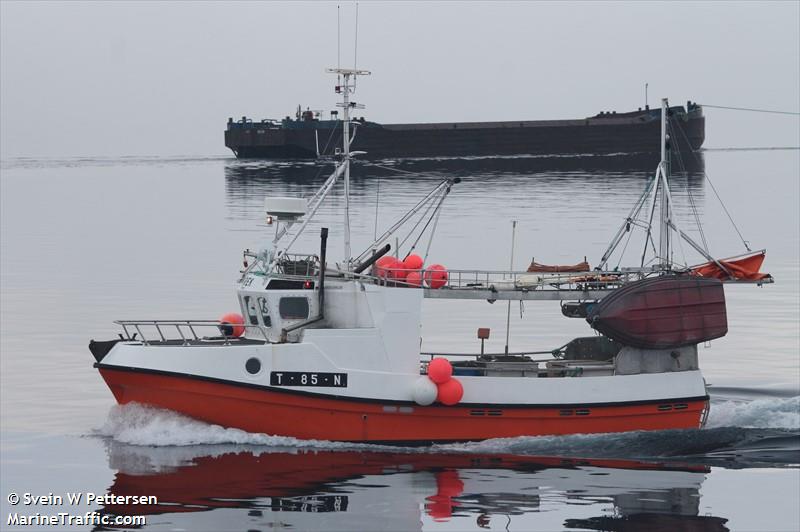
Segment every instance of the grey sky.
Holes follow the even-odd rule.
[[[689,99],[703,103],[760,107],[798,111],[800,88],[800,3],[651,3],[394,3],[360,2],[358,66],[373,70],[372,77],[360,79],[356,100],[367,105],[365,117],[382,122],[578,118],[604,110],[628,111],[644,104],[644,83],[649,81],[651,106],[663,95],[680,105]],[[2,156],[224,155],[223,132],[227,116],[280,117],[292,113],[297,104],[329,110],[336,100],[333,78],[323,70],[336,64],[336,3],[44,2],[1,2],[0,7],[0,151]],[[742,114],[708,109],[707,146],[800,146],[797,117]],[[342,64],[352,64],[354,3],[342,3]]]

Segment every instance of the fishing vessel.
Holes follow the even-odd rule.
[[[681,125],[670,121],[668,101],[661,101],[661,162],[594,270],[586,262],[570,267],[549,267],[533,262],[527,272],[449,269],[427,260],[442,204],[459,179],[443,179],[411,209],[358,254],[351,252],[349,195],[351,163],[361,153],[352,149],[351,93],[357,76],[368,75],[368,70],[331,69],[340,79],[343,145],[333,173],[311,198],[268,197],[265,201],[265,218],[275,231],[271,242],[258,252],[247,251],[236,291],[240,311],[216,320],[119,320],[122,332],[117,339],[89,343],[95,365],[120,404],[135,402],[170,409],[207,422],[248,431],[301,438],[411,445],[505,437],[691,428],[701,427],[708,413],[709,399],[698,361],[698,346],[728,333],[723,283],[769,283],[773,278],[758,271],[766,253],[762,250],[719,261],[677,225],[670,188],[670,138]],[[421,352],[422,299],[560,301],[563,315],[588,321],[587,335],[544,352],[439,355]],[[293,247],[339,180],[344,181],[343,254],[336,263],[327,261],[327,228],[321,228],[319,251],[296,253]],[[608,261],[637,228],[645,235],[641,263],[631,268],[611,268]],[[676,249],[684,241],[706,261],[694,266],[676,260]]]
[[[657,163],[661,111],[647,107],[629,112],[602,112],[585,118],[564,120],[522,120],[479,122],[447,122],[384,124],[359,118],[353,122],[352,149],[366,152],[363,157],[373,159],[408,157],[476,157],[534,155],[575,155],[624,153],[655,154],[652,164]],[[335,156],[342,144],[342,124],[337,111],[332,111],[326,120],[320,110],[302,109],[299,105],[294,118],[252,120],[245,115],[237,120],[229,117],[224,134],[225,145],[239,158],[302,159]],[[705,139],[705,119],[702,106],[689,100],[685,106],[671,106],[668,112],[673,120],[681,120],[687,137],[676,139],[674,149],[687,153],[700,149]]]

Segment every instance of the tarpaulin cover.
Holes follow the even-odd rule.
[[[765,257],[765,252],[760,252],[752,255],[737,259],[723,259],[718,261],[725,269],[721,268],[716,262],[709,262],[696,267],[692,271],[693,274],[698,276],[726,280],[749,280],[756,281],[766,279],[772,277],[768,274],[759,272]]]
[[[533,260],[527,270],[529,272],[543,272],[550,273],[573,272],[586,272],[591,270],[589,263],[585,259],[583,262],[573,265],[548,265],[540,264],[534,261]]]

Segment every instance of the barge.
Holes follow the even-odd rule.
[[[653,165],[658,161],[658,149],[661,126],[661,110],[647,108],[625,113],[603,112],[587,118],[568,120],[520,120],[514,121],[383,124],[366,120],[362,117],[350,119],[354,132],[350,150],[364,152],[361,157],[366,159],[449,157],[482,157],[527,155],[654,154]],[[323,119],[322,112],[309,109],[302,110],[299,105],[294,118],[254,120],[245,116],[238,120],[229,117],[224,135],[225,145],[239,158],[292,159],[309,159],[334,156],[341,151],[343,127],[337,111],[330,111],[328,119]],[[673,150],[686,153],[698,150],[705,140],[705,121],[702,106],[690,101],[685,106],[670,106],[668,113],[679,134],[672,140]]]

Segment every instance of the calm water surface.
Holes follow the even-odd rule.
[[[98,504],[78,507],[80,515],[93,509],[112,515],[147,515],[145,530],[642,530],[797,530],[800,526],[800,283],[800,157],[797,150],[736,152],[710,151],[674,182],[679,221],[698,239],[688,194],[695,200],[712,253],[726,257],[744,249],[702,172],[704,167],[752,249],[768,248],[765,267],[778,281],[772,286],[727,286],[730,334],[699,351],[714,404],[705,430],[513,439],[412,450],[299,441],[209,426],[171,413],[135,406],[119,408],[92,366],[87,340],[115,337],[114,319],[212,319],[237,308],[234,289],[243,249],[263,247],[271,231],[264,225],[263,198],[267,195],[309,195],[330,172],[311,162],[242,162],[227,158],[14,159],[2,161],[0,278],[2,282],[0,356],[2,443],[2,530],[34,530],[6,525],[9,511],[31,514],[75,510],[63,507],[9,505],[7,494],[81,492],[156,495],[158,505]],[[591,156],[580,160],[555,158],[404,160],[365,164],[353,171],[353,249],[368,245],[375,230],[387,227],[443,177],[461,177],[445,204],[429,257],[452,268],[507,269],[511,245],[511,220],[518,220],[514,268],[523,270],[532,258],[545,263],[576,263],[586,257],[593,266],[647,182],[648,171],[639,162]],[[423,347],[431,352],[477,351],[476,327],[493,329],[486,349],[503,350],[506,305],[481,302],[425,301]],[[589,331],[584,321],[562,318],[557,303],[512,304],[510,350],[550,349]],[[316,250],[319,227],[330,227],[332,260],[341,259],[341,190],[336,191],[296,249]],[[623,264],[635,263],[640,249],[632,244]],[[425,177],[390,171],[425,172]]]

